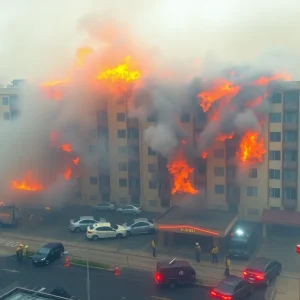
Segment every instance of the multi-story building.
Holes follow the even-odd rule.
[[[263,124],[262,133],[264,138],[266,151],[263,162],[252,166],[241,183],[237,184],[237,171],[236,160],[232,158],[236,155],[239,139],[234,138],[225,142],[216,142],[213,149],[208,153],[207,159],[197,158],[194,165],[195,170],[191,180],[194,185],[205,191],[205,203],[208,208],[214,208],[238,212],[240,217],[248,220],[259,221],[264,210],[300,210],[297,198],[298,183],[297,179],[299,171],[297,166],[299,137],[298,123],[299,117],[299,101],[300,83],[291,82],[285,84],[283,89],[277,92],[271,97],[269,119]],[[156,120],[149,118],[146,122],[141,122],[128,118],[126,101],[122,99],[116,102],[112,101],[106,103],[95,118],[89,148],[91,154],[98,157],[98,164],[86,170],[86,174],[81,180],[81,202],[87,204],[93,204],[98,201],[115,201],[120,204],[134,204],[141,205],[143,209],[160,212],[169,207],[172,202],[170,191],[172,184],[167,168],[167,160],[156,153],[146,143],[143,137],[144,130]],[[181,119],[183,128],[192,136],[204,128],[203,116],[198,119],[190,114],[184,114]],[[100,152],[96,151],[98,143],[103,144]]]

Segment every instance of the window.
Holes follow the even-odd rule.
[[[6,120],[10,120],[10,113],[8,112],[4,112],[3,115],[3,119]]]
[[[189,113],[185,113],[181,115],[181,121],[182,123],[186,123],[190,122],[190,114]]]
[[[128,139],[138,139],[139,137],[139,129],[137,128],[128,128]]]
[[[253,169],[250,169],[249,173],[249,177],[252,178],[257,178],[257,169],[255,168],[251,168]]]
[[[133,146],[129,146],[128,149],[128,154],[131,156],[138,157],[139,155],[139,146],[137,145],[131,145]]]
[[[126,130],[122,129],[118,129],[120,130],[117,130],[117,134],[118,138],[126,138]]]
[[[140,166],[139,161],[130,161],[129,163],[128,170],[131,172],[139,172],[140,170]]]
[[[283,94],[283,98],[284,104],[297,104],[299,100],[299,92],[295,91],[287,91],[289,92],[284,92]]]
[[[224,167],[215,167],[214,170],[214,176],[219,177],[223,177],[224,175]]]
[[[284,170],[283,171],[283,180],[288,181],[296,181],[297,179],[297,172],[296,170],[292,170],[286,169]]]
[[[127,171],[127,163],[125,162],[120,162],[119,165],[119,171]]]
[[[138,189],[140,189],[140,179],[138,178],[129,178],[129,188]],[[139,203],[139,201],[136,201],[136,203]]]
[[[127,187],[127,179],[121,178],[119,180],[119,186],[122,187]]]
[[[282,120],[281,113],[270,113],[269,116],[269,122],[272,123],[281,123]]]
[[[2,105],[9,105],[9,97],[2,97]]]
[[[284,150],[283,153],[283,161],[290,162],[296,162],[297,160],[297,158],[298,154],[296,150]]]
[[[91,177],[90,178],[90,185],[97,185],[98,183],[98,178],[94,176],[93,176]]]
[[[153,150],[152,149],[151,147],[148,147],[148,155],[151,156],[155,156],[156,154],[157,153]]]
[[[156,165],[154,164],[148,164],[148,171],[149,173],[153,173],[156,172]]]
[[[157,181],[150,180],[149,183],[149,189],[157,189]]]
[[[298,112],[294,111],[286,111],[288,112],[284,112],[284,123],[290,123],[297,124],[298,122]]]
[[[280,191],[280,188],[269,188],[269,197],[274,198],[280,198],[280,193],[281,195]]]
[[[108,138],[108,128],[106,127],[98,127],[98,137],[99,137],[102,138],[100,137]]]
[[[227,176],[230,178],[235,178],[236,172],[236,168],[234,167],[227,167]]]
[[[277,161],[281,160],[281,153],[280,151],[270,150],[269,153],[269,160],[277,160]]]
[[[215,189],[214,187],[215,191],[215,194],[224,194],[224,185],[215,185]]]
[[[298,140],[298,132],[296,131],[284,131],[284,136],[283,134],[284,140],[284,142],[297,142]]]
[[[280,170],[276,169],[269,169],[269,179],[273,179],[280,180]]]
[[[96,150],[96,146],[94,145],[89,145],[88,148],[89,146],[89,151],[90,153],[94,153]]]
[[[214,157],[217,158],[224,158],[224,149],[215,149],[214,152]]]
[[[126,155],[127,153],[127,147],[125,146],[119,146],[118,149],[118,154],[122,155]]]
[[[297,188],[284,188],[283,193],[284,198],[287,199],[297,199]]]
[[[122,122],[124,122],[126,120],[125,113],[117,113],[117,121]]]
[[[270,141],[273,142],[280,142],[281,140],[281,132],[270,132]]]
[[[257,197],[258,192],[257,187],[249,186],[247,188],[247,196],[252,197]]]
[[[271,98],[271,103],[276,104],[280,104],[282,102],[282,98],[280,93],[274,93],[272,97]]]
[[[149,205],[152,206],[158,206],[158,200],[149,200]]]

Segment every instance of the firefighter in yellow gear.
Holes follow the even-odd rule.
[[[28,245],[25,245],[23,253],[24,256],[28,256]]]
[[[217,246],[213,246],[211,253],[212,255],[212,263],[218,263],[218,248]]]
[[[19,244],[19,245],[16,250],[16,253],[18,261],[22,261],[23,252],[24,248],[24,245],[23,244]]]
[[[152,240],[151,243],[153,257],[156,257],[156,249],[155,240]]]

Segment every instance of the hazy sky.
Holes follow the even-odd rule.
[[[86,15],[92,13],[98,13],[103,16],[112,18],[129,26],[132,32],[142,43],[154,48],[166,59],[183,64],[189,64],[197,58],[201,61],[208,56],[217,58],[223,62],[233,61],[242,63],[260,57],[260,63],[285,64],[297,73],[300,49],[300,35],[296,33],[300,30],[300,2],[296,0],[283,1],[257,0],[127,0],[12,0],[0,0],[0,51],[1,57],[0,82],[15,78],[24,78],[51,73],[58,66],[62,68],[67,67],[73,54],[78,46],[85,45],[88,41],[86,36],[77,30],[79,20]]]

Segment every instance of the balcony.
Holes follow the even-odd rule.
[[[297,180],[283,180],[282,182],[283,188],[286,187],[294,187],[296,188],[298,184],[297,185]]]
[[[297,150],[298,148],[298,142],[283,142],[283,149],[290,150]]]
[[[283,161],[283,168],[285,168],[296,169],[297,167],[297,161]]]
[[[298,130],[298,125],[299,127],[298,123],[285,123],[287,122],[283,123],[283,130]]]
[[[296,209],[297,207],[298,202],[297,199],[291,199],[283,198],[282,201],[282,206],[285,208],[292,209]]]

